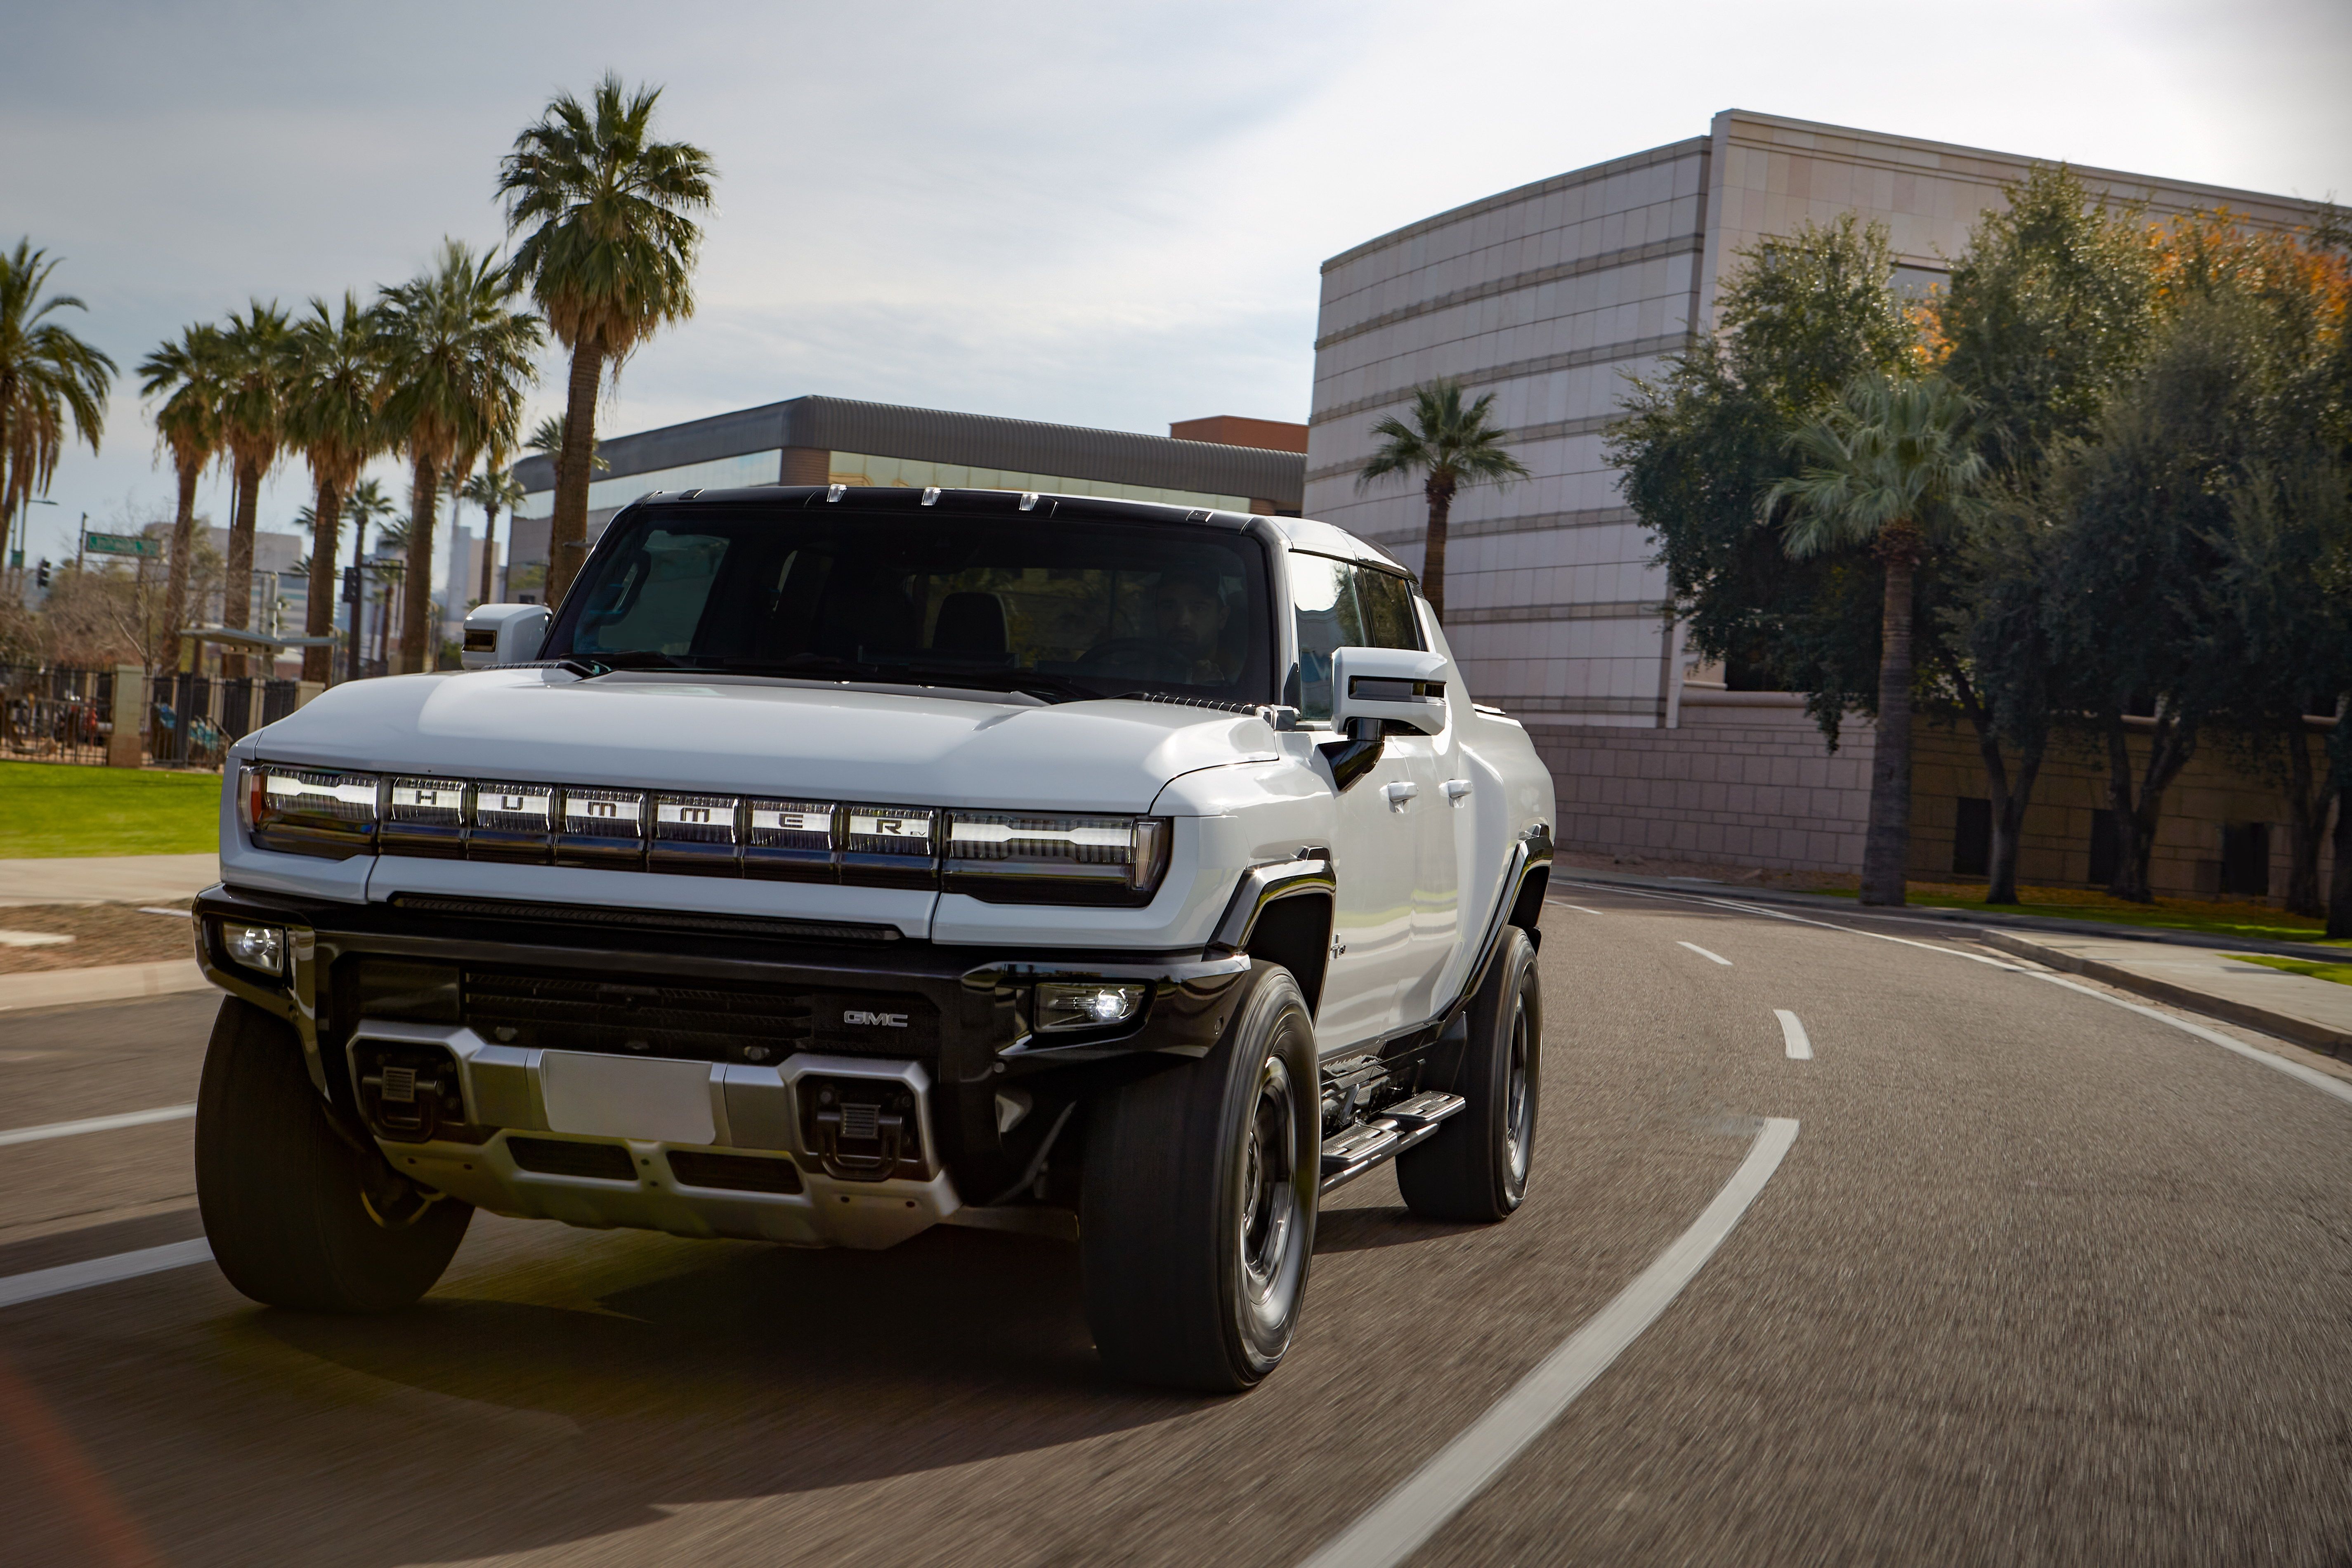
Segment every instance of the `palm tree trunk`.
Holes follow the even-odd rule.
[[[234,504],[224,581],[222,626],[241,630],[249,626],[252,589],[252,568],[258,489],[262,475],[258,465],[239,458],[235,466]],[[247,657],[240,651],[224,654],[221,671],[226,679],[240,679],[247,673]]]
[[[186,603],[193,541],[195,496],[203,461],[182,459],[177,464],[178,495],[167,570],[166,609],[167,625],[163,644],[167,671],[177,672],[183,657],[182,631],[186,624]]]
[[[338,571],[336,562],[341,498],[336,486],[323,479],[317,486],[314,500],[314,535],[305,621],[305,636],[320,637],[331,629]],[[302,680],[324,682],[331,677],[332,645],[321,645],[304,648]]]
[[[2310,735],[2299,714],[2293,716],[2286,738],[2289,769],[2288,791],[2289,869],[2284,905],[2288,913],[2307,917],[2325,916],[2327,908],[2321,899],[2318,870],[2321,845],[2331,802],[2326,776],[2315,780]]]
[[[1885,568],[1882,658],[1871,794],[1860,900],[1867,905],[1902,905],[1905,901],[1905,872],[1908,848],[1911,771],[1914,582],[1918,551],[1916,530],[1903,520],[1884,531],[1880,550]]]
[[[499,509],[494,505],[485,505],[485,530],[482,549],[479,582],[479,599],[484,604],[494,602],[496,598],[493,581],[495,567],[495,525]]]
[[[365,569],[365,538],[369,518],[363,513],[354,519],[353,596],[351,602],[351,623],[348,639],[347,679],[354,680],[362,679],[363,665],[363,638],[366,618]]]
[[[438,464],[429,452],[418,452],[414,458],[411,520],[402,601],[401,673],[413,673],[434,668],[438,647],[430,646],[431,572],[439,482]]]
[[[1431,605],[1434,616],[1442,625],[1444,606],[1444,582],[1451,503],[1456,486],[1452,478],[1433,473],[1425,482],[1428,516],[1422,581],[1423,595]]]
[[[575,342],[571,365],[563,441],[558,460],[543,601],[551,608],[559,605],[584,559],[586,515],[592,458],[594,449],[594,405],[601,376],[603,339],[601,330]]]

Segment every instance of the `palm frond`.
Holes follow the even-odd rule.
[[[113,360],[49,316],[65,310],[87,310],[78,296],[42,292],[59,263],[25,239],[0,258],[0,516],[8,515],[34,492],[46,490],[68,439],[67,429],[96,453],[103,433],[105,403],[116,369]]]

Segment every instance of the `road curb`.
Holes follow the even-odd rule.
[[[2352,1059],[2352,1035],[2298,1016],[2239,1002],[2032,941],[2007,931],[1979,929],[1976,937],[1987,946],[2063,971],[2095,979],[2216,1017],[2256,1028],[2339,1058]]]
[[[0,975],[0,1012],[121,1001],[207,989],[210,984],[193,958],[150,963],[97,966]]]

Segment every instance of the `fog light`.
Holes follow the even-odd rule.
[[[1101,1027],[1127,1022],[1138,1016],[1145,1000],[1146,987],[1139,984],[1093,983],[1089,984],[1046,984],[1037,987],[1036,1027],[1041,1031]]]
[[[284,970],[284,943],[282,931],[274,927],[224,921],[222,928],[224,945],[228,956],[243,966],[275,976],[282,976]]]

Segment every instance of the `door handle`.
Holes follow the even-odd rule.
[[[1391,783],[1384,786],[1384,795],[1393,811],[1403,811],[1411,800],[1416,797],[1419,792],[1418,786],[1415,783],[1400,781]]]
[[[1457,805],[1469,797],[1472,791],[1472,782],[1468,777],[1445,781],[1442,787],[1450,804]]]

